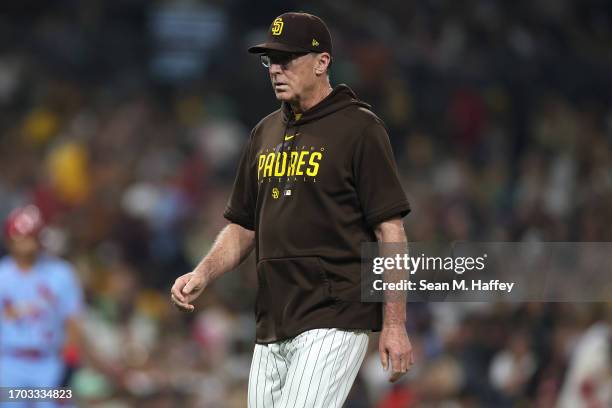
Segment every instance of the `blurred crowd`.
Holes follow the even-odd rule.
[[[404,184],[413,208],[405,223],[409,241],[612,241],[612,4],[604,0],[479,0],[283,2],[103,0],[21,1],[0,4],[0,217],[24,202],[36,202],[50,223],[42,239],[49,250],[74,262],[84,286],[87,301],[86,332],[91,342],[105,356],[130,370],[123,387],[117,387],[84,364],[73,376],[72,387],[91,407],[244,407],[254,335],[253,306],[256,283],[252,259],[208,289],[194,314],[182,315],[170,307],[168,289],[176,277],[190,270],[204,254],[226,222],[222,216],[242,147],[256,121],[277,108],[264,67],[245,49],[263,37],[273,17],[287,10],[305,10],[325,18],[335,39],[331,83],[347,83],[386,121]],[[345,407],[359,408],[519,406],[604,407],[612,401],[612,306],[600,303],[466,304],[409,304],[408,326],[418,362],[406,380],[391,387],[380,367],[376,337]]]

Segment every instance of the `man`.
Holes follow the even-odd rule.
[[[172,300],[182,310],[193,311],[192,303],[215,278],[236,268],[255,247],[259,288],[256,303],[256,343],[249,380],[248,407],[340,407],[346,399],[366,352],[369,332],[382,330],[379,347],[383,368],[392,368],[391,381],[397,380],[413,364],[411,346],[405,330],[405,302],[379,304],[360,302],[360,245],[366,241],[406,242],[401,219],[410,209],[399,181],[387,133],[381,121],[346,85],[330,86],[328,72],[332,58],[331,36],[324,22],[316,16],[304,13],[285,13],[275,19],[270,27],[267,42],[250,48],[249,52],[259,54],[268,72],[276,98],[282,102],[281,108],[263,119],[253,130],[241,160],[233,191],[224,215],[231,222],[219,235],[211,251],[192,272],[177,278],[171,292]]]
[[[65,262],[42,253],[39,241],[39,235],[44,225],[40,212],[36,206],[31,205],[15,209],[5,222],[4,235],[9,255],[0,261],[0,386],[21,388],[60,387],[65,371],[62,352],[73,339],[72,333],[76,331],[76,318],[82,309],[82,296],[80,287],[71,267]],[[53,403],[32,400],[22,406],[53,407]],[[11,404],[7,406],[21,406]]]
[[[40,211],[36,206],[28,205],[12,211],[4,224],[4,236],[9,255],[0,260],[0,387],[27,389],[37,389],[43,387],[57,388],[65,385],[66,366],[62,354],[69,349],[73,354],[76,350],[89,352],[83,345],[79,319],[83,304],[81,287],[70,264],[43,252],[39,239],[44,224]],[[56,407],[56,402],[66,408],[68,399],[54,401],[39,401],[36,397],[26,401],[9,402],[6,407]],[[96,368],[117,380],[120,376],[120,371],[89,354]],[[71,391],[57,396],[70,397]],[[8,395],[2,395],[6,401]]]

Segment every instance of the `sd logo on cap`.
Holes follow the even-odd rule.
[[[282,30],[284,25],[283,21],[281,17],[277,17],[273,22],[271,30],[272,35],[279,36],[282,32]]]

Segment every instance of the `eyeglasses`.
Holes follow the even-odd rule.
[[[260,56],[261,62],[264,67],[269,68],[272,64],[276,64],[280,65],[283,69],[287,69],[290,63],[296,59],[308,53],[279,53],[277,54],[265,54]]]

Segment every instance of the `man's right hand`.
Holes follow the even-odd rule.
[[[200,274],[194,272],[190,272],[177,278],[171,290],[171,298],[173,303],[179,310],[187,312],[192,312],[194,309],[192,302],[197,299],[207,285],[206,279]]]

